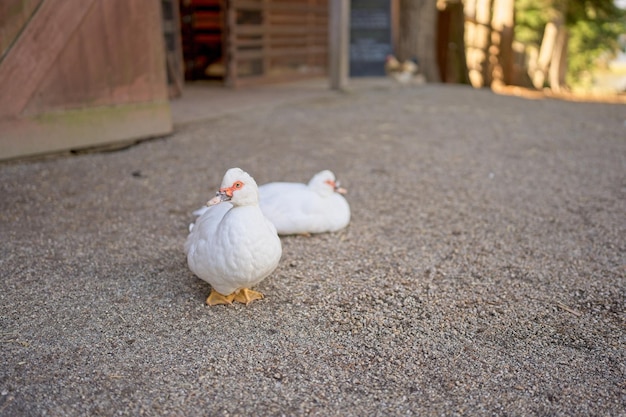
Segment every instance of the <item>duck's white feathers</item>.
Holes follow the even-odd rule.
[[[265,215],[274,225],[280,235],[332,232],[339,230],[347,226],[350,220],[350,206],[343,196],[334,191],[333,187],[316,179],[317,175],[308,184],[284,182],[276,182],[263,185],[259,187],[260,203],[261,209]],[[330,173],[329,179],[335,180],[334,174]]]
[[[249,204],[238,206],[224,202],[208,208],[196,221],[185,243],[185,248],[189,267],[193,273],[208,283],[221,294],[228,295],[239,289],[252,287],[270,275],[277,266],[282,253],[281,244],[275,227],[263,214],[257,204]],[[245,186],[253,186],[248,182]],[[256,182],[252,185],[256,188]]]

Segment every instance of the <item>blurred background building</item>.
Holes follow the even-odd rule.
[[[169,101],[182,95],[185,83],[200,82],[206,85],[243,89],[260,84],[330,76],[339,71],[351,77],[392,75],[397,81],[464,83],[479,87],[519,86],[530,89],[563,92],[600,86],[607,91],[621,94],[626,87],[623,58],[626,28],[624,11],[614,0],[321,0],[158,0],[135,2],[124,0],[3,0],[0,4],[0,159],[100,145],[163,135],[173,130]],[[333,60],[344,60],[346,65],[332,66]],[[346,41],[347,48],[336,48],[336,43]]]

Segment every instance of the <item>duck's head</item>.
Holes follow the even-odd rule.
[[[258,204],[259,197],[258,192],[258,187],[254,179],[247,173],[239,168],[230,168],[224,176],[219,190],[214,198],[207,202],[207,206],[215,205],[225,201],[229,202],[235,206],[253,205]]]
[[[339,181],[337,181],[333,172],[329,170],[325,170],[318,173],[309,181],[308,186],[313,190],[323,196],[330,196],[334,191],[340,194],[344,194],[347,192],[346,189],[340,187]]]

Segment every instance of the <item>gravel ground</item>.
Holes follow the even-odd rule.
[[[458,86],[430,85],[413,88],[379,86],[267,104],[201,122],[185,124],[171,137],[145,142],[125,150],[0,164],[0,301],[0,416],[116,415],[319,416],[459,415],[626,416],[626,105],[521,99]],[[182,249],[192,211],[213,195],[228,167],[240,166],[261,183],[278,180],[306,181],[318,170],[332,168],[347,189],[353,220],[348,228],[337,233],[283,238],[283,257],[277,270],[257,287],[267,298],[249,305],[207,307],[203,303],[211,288],[188,270]]]

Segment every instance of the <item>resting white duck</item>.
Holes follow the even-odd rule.
[[[341,194],[345,194],[346,190],[340,187],[333,172],[325,170],[314,175],[308,184],[285,182],[275,182],[266,184],[259,187],[261,209],[265,215],[274,225],[280,235],[303,234],[310,234],[337,231],[347,226],[350,220],[350,208],[348,202]]]
[[[263,214],[258,205],[259,197],[257,184],[251,176],[239,168],[231,168],[226,172],[219,190],[214,198],[207,202],[208,209],[197,219],[190,232],[185,244],[189,269],[197,276],[211,285],[212,289],[206,301],[208,305],[230,304],[234,301],[246,304],[262,298],[264,294],[250,289],[267,277],[275,270],[282,254],[282,246],[275,227]]]

